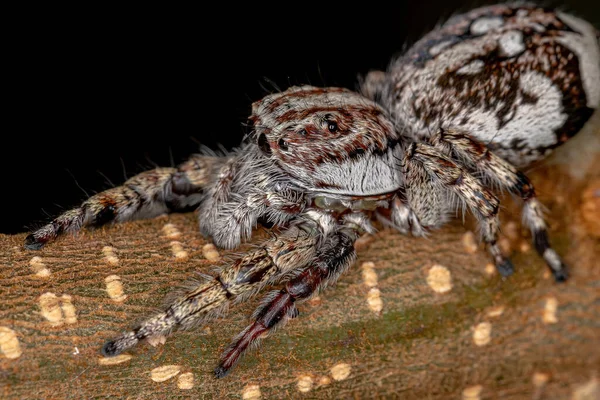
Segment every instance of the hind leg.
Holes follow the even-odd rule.
[[[494,154],[483,144],[465,133],[453,130],[441,130],[432,139],[432,144],[445,153],[460,161],[472,169],[483,172],[486,178],[498,187],[507,190],[520,196],[524,203],[522,214],[524,224],[530,229],[536,250],[545,261],[557,281],[565,281],[568,277],[568,271],[566,266],[550,244],[546,223],[543,214],[543,205],[539,202],[532,183],[524,174],[509,163]]]
[[[482,238],[486,245],[495,263],[497,269],[504,277],[513,273],[513,266],[510,260],[501,253],[497,243],[500,226],[498,217],[499,201],[492,192],[483,186],[481,182],[458,164],[432,146],[422,143],[413,143],[409,148],[402,162],[403,171],[407,182],[407,194],[412,207],[422,222],[426,221],[429,214],[431,220],[425,226],[435,226],[437,221],[444,221],[445,216],[444,212],[451,208],[450,206],[457,201],[468,206],[478,221]]]
[[[25,248],[32,250],[39,249],[65,232],[76,232],[86,226],[99,226],[113,222],[122,222],[142,218],[151,218],[167,212],[192,210],[198,207],[202,198],[202,193],[210,183],[215,169],[224,162],[225,158],[203,156],[197,155],[175,168],[161,168],[145,171],[131,178],[121,185],[96,194],[83,202],[79,207],[69,210],[27,236],[25,242]]]

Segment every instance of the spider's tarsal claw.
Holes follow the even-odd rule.
[[[543,255],[543,257],[551,271],[554,276],[556,282],[565,282],[568,278],[568,269],[556,252],[551,248],[550,248],[548,243],[546,248],[537,249],[538,251],[543,250],[543,252],[539,252]]]
[[[514,272],[514,268],[513,264],[510,259],[507,258],[496,264],[497,271],[504,277],[507,277],[512,275]]]
[[[29,234],[26,238],[25,240],[24,247],[29,250],[38,250],[42,248],[45,244],[45,242],[37,239],[36,238],[33,234]]]
[[[561,269],[559,270],[553,270],[552,272],[554,276],[556,282],[559,283],[566,282],[569,277],[568,269],[566,265],[561,263]]]
[[[104,345],[101,350],[102,355],[106,357],[110,357],[118,355],[121,351],[117,346],[115,341],[109,341],[104,344]]]
[[[218,379],[225,377],[230,371],[230,369],[228,369],[220,365],[214,370],[214,376]]]

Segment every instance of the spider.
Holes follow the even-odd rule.
[[[223,352],[214,373],[219,379],[229,373],[246,351],[298,313],[297,305],[336,281],[355,259],[354,241],[362,234],[375,232],[374,219],[405,234],[423,236],[447,222],[458,206],[469,210],[477,219],[482,238],[499,272],[506,277],[514,271],[511,261],[498,249],[499,201],[493,191],[508,190],[523,199],[523,223],[530,229],[535,248],[559,283],[568,279],[567,267],[551,246],[542,208],[530,179],[519,170],[544,157],[577,133],[600,104],[600,35],[589,23],[563,12],[525,3],[488,5],[454,17],[419,40],[403,54],[391,61],[387,72],[372,71],[359,81],[359,91],[333,87],[295,86],[267,96],[252,104],[251,132],[233,152],[219,155],[208,152],[193,155],[176,168],[158,168],[140,173],[119,186],[97,194],[27,236],[25,248],[38,249],[64,232],[75,232],[83,227],[157,216],[169,212],[198,211],[200,231],[222,249],[233,249],[249,239],[258,223],[277,227],[281,232],[196,284],[157,314],[102,346],[104,356],[115,356],[143,340],[203,324],[225,312],[230,304],[243,302],[270,286],[281,287],[265,295],[251,322]]]

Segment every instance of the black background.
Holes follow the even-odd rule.
[[[255,2],[240,5],[224,2],[190,8],[171,6],[128,8],[101,5],[76,8],[21,9],[5,16],[13,22],[3,56],[5,97],[0,194],[2,215],[0,233],[15,233],[33,228],[66,209],[77,205],[91,194],[121,183],[128,177],[156,165],[167,166],[181,162],[202,143],[213,148],[219,144],[228,149],[237,145],[247,131],[244,126],[252,103],[273,90],[273,84],[282,89],[292,85],[307,84],[355,88],[358,75],[373,69],[385,69],[390,58],[455,12],[490,2],[447,0],[414,1],[341,3],[279,2],[274,7]],[[600,7],[597,0],[571,0],[567,2],[551,2],[600,26]]]

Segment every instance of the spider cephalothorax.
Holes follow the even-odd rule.
[[[320,88],[305,86],[291,88],[283,93],[268,96],[253,105],[253,121],[257,142],[264,153],[278,164],[298,185],[311,192],[320,191],[345,195],[374,195],[397,190],[401,184],[401,174],[395,161],[401,156],[400,139],[386,111],[373,102],[358,94],[345,89],[335,88]]]
[[[373,232],[372,218],[403,233],[421,236],[446,222],[458,206],[468,208],[478,220],[481,235],[501,275],[511,275],[513,266],[496,245],[500,226],[498,216],[500,202],[489,187],[508,190],[523,200],[523,221],[532,233],[534,244],[558,282],[567,279],[567,269],[550,244],[544,218],[531,181],[514,165],[523,166],[541,158],[577,132],[600,104],[600,49],[597,31],[583,20],[555,11],[521,3],[484,7],[456,17],[418,42],[404,55],[393,62],[386,73],[370,73],[358,93],[342,88],[293,87],[280,93],[271,94],[252,105],[252,133],[240,148],[224,156],[197,154],[176,168],[160,168],[139,174],[118,187],[94,195],[77,208],[67,212],[27,237],[25,247],[36,250],[65,231],[176,211],[199,210],[200,230],[222,248],[234,248],[249,237],[259,221],[278,227],[281,233],[239,258],[170,303],[165,310],[105,344],[102,350],[106,356],[116,355],[145,339],[204,323],[225,311],[230,303],[243,301],[269,286],[281,284],[281,288],[266,295],[248,327],[236,337],[222,355],[215,373],[218,378],[228,373],[245,351],[298,312],[296,305],[336,280],[355,258],[354,243],[359,234]]]

